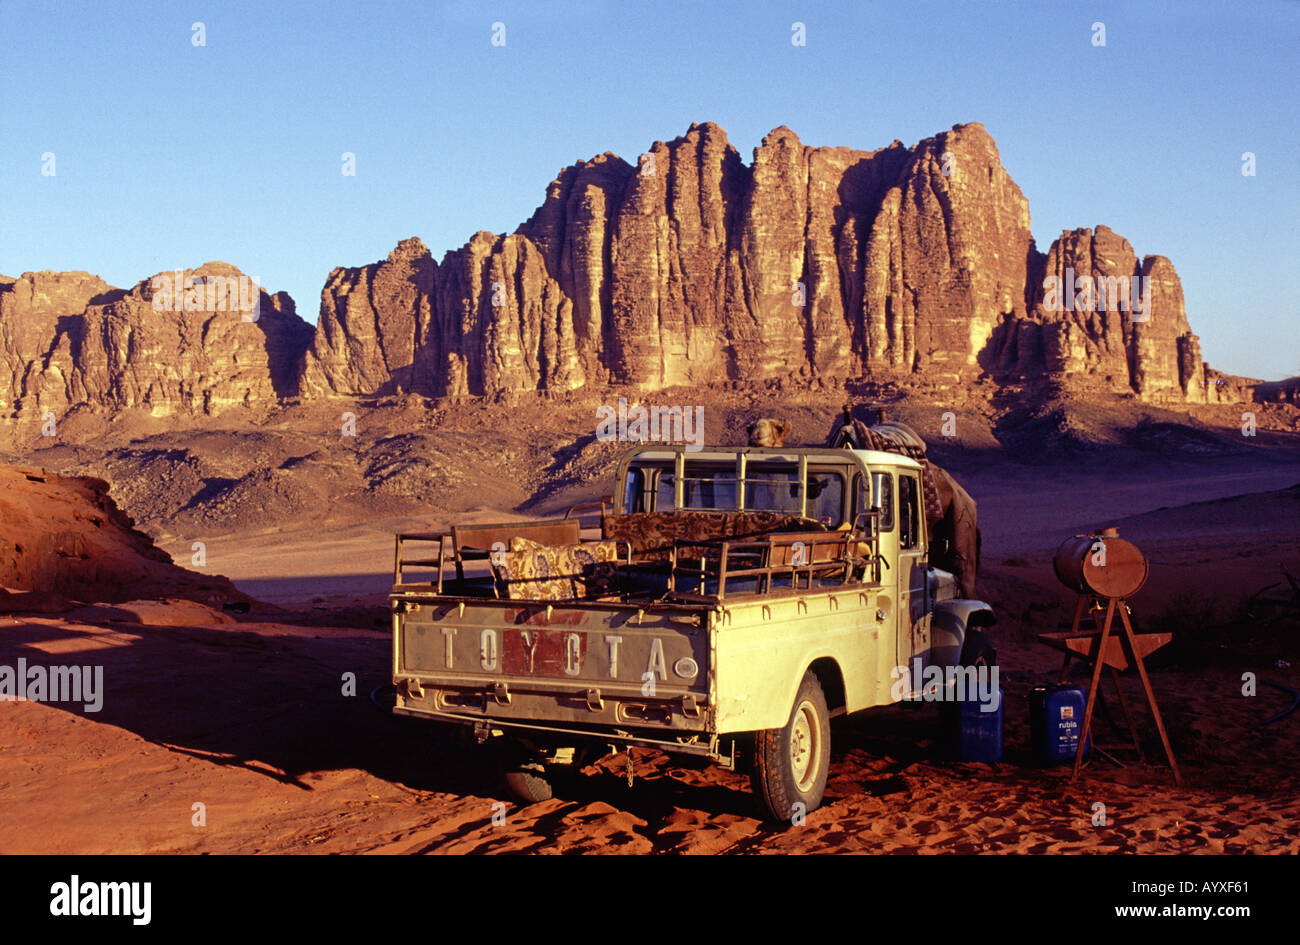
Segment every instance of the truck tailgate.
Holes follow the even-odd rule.
[[[709,714],[709,635],[707,609],[640,610],[636,606],[593,602],[561,602],[551,606],[492,600],[445,601],[406,597],[394,613],[394,681],[398,688],[398,709],[417,714],[514,720],[704,730]]]

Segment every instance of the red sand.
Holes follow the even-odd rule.
[[[1153,661],[1152,676],[1186,779],[1176,788],[1166,770],[1093,761],[1073,786],[1062,769],[1042,770],[1027,763],[1027,690],[1056,676],[1058,656],[1032,640],[1035,632],[1056,628],[1070,603],[1036,537],[1090,523],[1088,492],[1071,486],[1058,492],[1022,490],[1016,500],[1036,526],[1020,546],[998,535],[987,547],[981,589],[1002,616],[994,633],[1007,695],[1007,760],[998,767],[948,761],[933,706],[899,705],[837,722],[827,802],[801,825],[778,830],[759,821],[744,777],[646,751],[635,754],[636,782],[629,790],[621,756],[590,767],[559,798],[524,808],[509,798],[486,754],[438,742],[432,725],[393,719],[369,704],[368,691],[389,679],[389,640],[372,622],[382,611],[318,609],[237,624],[225,613],[187,601],[135,602],[73,611],[0,617],[0,665],[30,662],[103,666],[105,699],[97,714],[69,704],[0,703],[0,798],[11,815],[0,820],[0,852],[846,852],[1300,852],[1300,713],[1262,729],[1249,726],[1286,705],[1281,693],[1263,686],[1254,699],[1240,695],[1243,671],[1300,688],[1296,619],[1275,607],[1255,621],[1240,619],[1244,598],[1298,564],[1300,516],[1285,513],[1291,494],[1186,505],[1117,522],[1154,562],[1152,580],[1133,602],[1138,623],[1173,626],[1182,646],[1171,661]],[[229,544],[246,557],[234,572],[284,581],[287,598],[327,589],[340,573],[359,572],[382,592],[389,545],[380,526],[354,529],[323,548],[316,536],[265,535]],[[1207,495],[1208,484],[1191,481],[1159,492],[1170,505]],[[316,577],[275,570],[313,559]],[[356,674],[355,695],[344,695],[346,673]],[[1138,704],[1136,680],[1126,678],[1127,693]],[[1093,825],[1101,803],[1107,823]]]

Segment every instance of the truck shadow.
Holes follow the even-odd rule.
[[[20,657],[30,664],[103,667],[103,702],[99,712],[84,712],[80,703],[48,703],[51,708],[132,733],[171,752],[222,766],[236,767],[305,792],[314,790],[312,772],[355,769],[415,791],[509,800],[492,753],[440,737],[442,726],[392,716],[371,703],[371,691],[390,682],[391,637],[380,630],[315,625],[316,621],[252,621],[213,626],[156,626],[111,619],[116,612],[107,608],[93,623],[39,616],[12,617],[0,639],[0,666],[16,666]],[[762,837],[782,830],[763,825],[745,776],[714,768],[698,768],[649,750],[637,754],[635,787],[628,789],[618,764],[605,762],[558,786],[556,798],[580,805],[604,801],[646,822],[641,831],[659,851],[681,843],[681,833],[657,835],[679,810],[746,819]],[[909,790],[909,767],[946,759],[949,747],[942,738],[937,706],[894,706],[834,722],[833,751],[827,801],[865,792],[882,798]]]
[[[82,702],[47,702],[49,706],[99,724],[119,727],[173,752],[247,770],[309,792],[314,787],[303,776],[316,771],[356,768],[416,790],[476,794],[502,794],[492,763],[438,742],[428,725],[394,718],[371,703],[370,691],[390,681],[390,636],[379,632],[279,624],[235,624],[213,627],[143,625],[123,622],[69,623],[46,618],[17,616],[0,639],[0,666],[17,667],[20,657],[29,665],[102,667],[103,689],[100,711],[84,712]]]
[[[43,616],[14,617],[0,641],[0,665],[15,666],[20,657],[30,664],[103,667],[102,707],[96,712],[83,712],[81,703],[49,702],[49,706],[96,723],[121,728],[167,750],[216,765],[239,768],[306,792],[316,789],[308,775],[320,771],[358,769],[411,790],[510,800],[491,752],[458,741],[443,726],[392,716],[371,702],[371,691],[390,683],[390,636],[382,631],[313,625],[317,622],[246,622],[215,626],[158,626],[108,619],[80,623]],[[661,851],[681,841],[680,833],[660,839],[657,829],[681,810],[749,820],[763,837],[782,828],[763,825],[746,777],[714,767],[682,763],[658,752],[638,750],[634,788],[628,789],[620,763],[603,762],[557,784],[557,799],[579,805],[604,802],[647,822],[641,832]],[[837,720],[829,798],[863,787],[855,767],[850,784],[837,782],[852,751],[884,752],[901,762],[928,758],[927,750],[907,741],[907,726],[925,726],[921,719],[902,721],[903,730],[882,732],[852,720]],[[864,786],[875,793],[892,791],[886,774]]]

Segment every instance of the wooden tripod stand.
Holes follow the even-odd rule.
[[[1145,762],[1136,728],[1120,686],[1119,672],[1126,668],[1130,659],[1135,664],[1144,689],[1151,712],[1176,784],[1181,785],[1181,775],[1142,658],[1170,641],[1172,635],[1165,633],[1135,635],[1129,617],[1125,598],[1106,597],[1105,618],[1099,633],[1081,630],[1080,626],[1088,603],[1096,599],[1099,610],[1102,598],[1082,592],[1077,601],[1071,631],[1062,638],[1054,634],[1051,643],[1064,649],[1066,655],[1060,680],[1065,683],[1072,657],[1081,656],[1091,661],[1092,670],[1083,723],[1078,739],[1071,780],[1077,779],[1090,732],[1103,666],[1108,667],[1127,724],[1139,757]],[[1115,616],[1118,611],[1124,635],[1112,634]]]

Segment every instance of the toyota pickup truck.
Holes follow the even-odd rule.
[[[920,696],[911,687],[918,668],[971,665],[989,650],[980,628],[994,624],[993,610],[981,601],[956,599],[952,575],[929,564],[920,464],[905,456],[867,449],[643,446],[631,450],[618,465],[614,496],[601,505],[598,537],[574,512],[564,518],[455,527],[447,531],[397,535],[392,603],[394,713],[460,727],[471,742],[499,750],[510,789],[525,802],[550,798],[553,778],[612,751],[627,754],[642,746],[697,757],[749,773],[755,796],[771,819],[790,822],[820,805],[829,772],[832,718]]]

